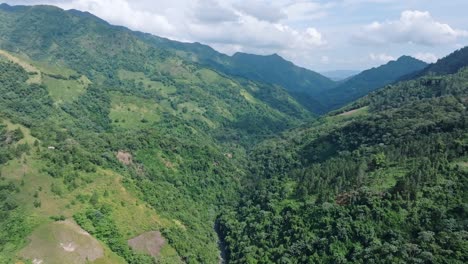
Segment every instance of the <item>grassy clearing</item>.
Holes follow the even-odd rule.
[[[256,105],[257,101],[250,93],[243,89],[241,91],[240,89],[240,94],[249,102]]]
[[[84,76],[76,80],[70,79],[58,79],[47,75],[43,77],[43,82],[47,87],[51,97],[53,98],[56,103],[60,104],[64,102],[71,102],[79,96],[84,93],[89,84],[89,80]]]
[[[128,129],[139,128],[150,125],[155,122],[160,121],[160,112],[158,104],[150,100],[146,99],[139,98],[134,96],[125,96],[118,93],[112,93],[112,105],[110,113],[110,117],[114,125],[124,128]]]
[[[144,73],[140,72],[134,72],[123,70],[119,70],[118,73],[120,79],[123,80],[133,80],[137,83],[141,83],[145,89],[150,90],[156,90],[160,92],[163,96],[167,96],[176,92],[176,88],[172,86],[167,86],[162,83],[157,81],[153,81],[146,77]]]
[[[360,108],[348,111],[337,115],[339,117],[353,117],[367,114],[368,112],[368,106],[365,106]]]
[[[4,120],[3,122],[6,126],[7,124],[7,129],[11,131],[19,128],[23,132],[24,138],[20,140],[17,144],[22,144],[27,143],[31,145],[32,146],[36,140],[39,140],[31,135],[30,129],[20,124],[15,124],[8,120]]]
[[[370,181],[368,185],[371,190],[382,192],[387,190],[393,187],[396,183],[399,178],[404,176],[408,171],[400,167],[390,167],[392,168],[387,168],[378,170],[372,173],[369,177]]]
[[[29,79],[26,81],[31,84],[33,83],[40,84],[42,81],[42,75],[39,69],[38,69],[30,63],[25,60],[11,54],[3,50],[0,50],[0,55],[17,64],[24,68],[30,75]]]
[[[0,49],[0,56],[21,66],[30,74],[30,76],[27,82],[31,84],[45,84],[48,88],[51,97],[58,103],[69,102],[84,92],[86,88],[91,82],[86,76],[82,76],[76,80],[69,77],[76,76],[76,72],[60,65],[52,65],[42,62],[33,61],[19,55],[14,55]],[[61,76],[61,78],[55,78],[52,76]]]
[[[56,63],[38,61],[26,60],[32,65],[33,65],[39,69],[45,74],[52,75],[57,75],[61,76],[65,78],[69,78],[71,76],[77,76],[78,74],[77,72],[63,65]]]

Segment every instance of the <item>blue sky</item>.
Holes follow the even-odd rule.
[[[11,0],[6,2],[10,4],[52,4],[67,9],[73,8],[90,12],[112,23],[176,40],[208,44],[219,51],[230,54],[238,51],[259,54],[268,54],[277,53],[301,66],[318,71],[342,69],[360,70],[383,64],[402,55],[409,55],[432,62],[468,44],[468,0],[437,1],[433,0],[344,0],[321,1],[301,0],[125,0]]]

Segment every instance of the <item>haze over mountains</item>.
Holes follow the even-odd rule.
[[[333,71],[321,72],[321,74],[335,81],[341,81],[358,74],[361,71],[351,70],[335,70]]]
[[[339,81],[295,65],[276,54],[266,56],[243,53],[228,56],[200,43],[183,43],[113,25],[89,13],[76,10],[66,11],[53,6],[13,6],[2,4],[0,10],[0,263],[218,263],[222,261],[229,263],[465,263],[468,259],[467,229],[468,149],[468,48],[463,48],[431,65],[407,55]]]

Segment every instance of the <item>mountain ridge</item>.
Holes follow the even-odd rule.
[[[375,90],[383,87],[386,85],[397,81],[402,77],[414,72],[418,72],[427,67],[428,64],[422,61],[409,56],[404,55],[393,61],[391,61],[386,64],[366,70],[365,70],[341,83],[334,88],[321,94],[322,98],[319,100],[328,102],[328,109],[331,110],[339,108]]]

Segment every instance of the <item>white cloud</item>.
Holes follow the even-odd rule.
[[[204,1],[198,1],[194,14],[198,22],[211,24],[218,23],[237,21],[239,17],[234,11],[228,7],[224,7],[218,2],[214,0],[206,0]]]
[[[311,1],[294,1],[284,7],[284,11],[287,15],[290,20],[299,21],[309,21],[313,19],[323,18],[323,17],[327,16],[326,10],[336,5],[332,2],[327,4],[322,4],[317,2]]]
[[[428,63],[433,63],[437,61],[438,59],[438,58],[435,54],[431,53],[418,53],[412,56],[415,57],[415,58]]]
[[[287,16],[280,6],[275,5],[273,1],[266,1],[253,0],[249,1],[241,1],[232,5],[232,6],[245,15],[249,15],[261,20],[273,23],[279,22],[281,20],[287,18]]]
[[[468,35],[464,28],[468,20],[461,10],[468,8],[468,0],[451,0],[450,5],[421,0],[404,1],[400,0],[279,0],[272,1],[264,0],[3,0],[11,4],[52,4],[67,9],[72,8],[90,12],[113,24],[126,26],[133,30],[138,30],[180,41],[204,43],[224,53],[245,52],[261,54],[277,53],[301,66],[318,70],[338,68],[356,68],[361,69],[379,64],[388,59],[378,55],[385,52],[392,54],[415,54],[421,51],[442,54],[447,53],[449,48],[460,48],[468,43]],[[430,13],[418,11],[404,11],[399,18],[392,19],[389,15],[398,10],[426,8],[438,16],[436,20]],[[374,60],[370,60],[369,49],[362,44],[380,44],[371,48],[375,56]],[[333,50],[333,63],[323,63],[323,56],[331,54]],[[423,48],[413,43],[430,46]],[[425,60],[434,60],[429,56],[425,56]],[[363,27],[375,19],[378,21]],[[390,45],[393,43],[401,43],[401,45]]]
[[[145,10],[133,8],[128,0],[72,0],[68,1],[64,1],[59,3],[55,3],[56,5],[65,9],[76,9],[90,12],[95,15],[113,24],[123,25],[132,29],[153,33],[156,33],[163,36],[174,37],[173,33],[177,30],[176,25],[169,21],[169,19],[162,13],[157,13]]]
[[[384,63],[391,61],[396,59],[392,56],[384,53],[377,54],[373,53],[370,53],[369,56],[369,58],[373,61]]]
[[[327,56],[322,56],[321,58],[321,62],[325,64],[328,64],[330,62],[330,58]]]
[[[294,51],[303,55],[315,48],[325,46],[327,42],[319,30],[311,26],[301,29],[295,28],[279,21],[287,17],[283,7],[288,3],[281,1],[276,5],[264,0],[247,1],[195,0],[160,0],[156,2],[148,0],[67,0],[63,1],[51,0],[26,1],[31,4],[36,3],[48,3],[57,5],[65,9],[77,9],[90,12],[113,24],[126,26],[133,30],[137,30],[146,32],[180,41],[201,42],[215,47],[222,52],[230,53],[238,51],[252,52],[264,54],[272,53],[289,54]]]
[[[354,34],[353,39],[359,43],[370,44],[403,43],[410,43],[429,46],[433,46],[439,44],[455,43],[459,38],[468,37],[468,31],[452,28],[450,25],[439,22],[434,19],[429,12],[415,11],[406,10],[402,12],[399,20],[382,22],[374,22],[362,28],[361,32]]]

